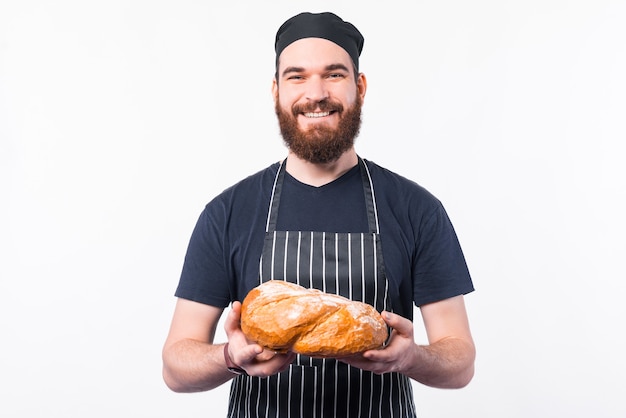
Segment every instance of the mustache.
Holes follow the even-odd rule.
[[[299,104],[294,104],[292,107],[292,112],[294,116],[302,113],[319,111],[322,112],[330,112],[335,111],[340,113],[344,110],[343,106],[340,102],[336,102],[325,99],[320,101],[311,103]]]

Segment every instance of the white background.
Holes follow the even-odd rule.
[[[205,202],[232,183],[284,157],[270,93],[274,32],[285,19],[300,11],[333,11],[357,25],[367,38],[360,65],[369,82],[362,133],[356,145],[360,155],[417,181],[443,200],[460,237],[477,290],[466,298],[478,352],[476,377],[467,388],[453,391],[414,387],[420,417],[624,417],[624,323],[626,178],[624,143],[626,139],[626,1],[526,0],[373,2],[357,1],[140,1],[0,0],[0,403],[1,417],[225,417],[228,385],[202,394],[173,394],[162,383],[160,353],[175,301],[173,296],[190,233]],[[416,321],[417,339],[424,341],[420,322]]]

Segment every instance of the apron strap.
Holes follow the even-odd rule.
[[[376,203],[371,177],[368,168],[363,159],[358,157],[365,197],[368,221],[370,233],[379,233],[379,227]]]
[[[270,231],[275,231],[277,222],[278,212],[283,183],[284,175],[286,164],[286,158],[280,164],[279,168],[274,181],[270,202],[270,206],[267,219],[266,226],[266,233]]]

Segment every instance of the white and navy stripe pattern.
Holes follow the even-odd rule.
[[[301,231],[273,231],[267,235],[261,265],[262,280],[283,280],[293,282],[305,287],[319,289],[327,293],[338,294],[353,300],[365,301],[373,305],[379,311],[392,309],[387,304],[388,284],[384,277],[383,267],[373,255],[378,251],[376,234],[366,233],[336,233]]]
[[[325,359],[323,367],[307,367],[292,365],[287,371],[265,378],[238,376],[231,386],[229,417],[323,418],[354,417],[354,418],[395,417],[403,418],[416,416],[411,384],[408,378],[396,373],[378,375],[358,369],[330,359]]]
[[[324,418],[355,417],[361,418],[416,417],[410,380],[404,375],[393,373],[378,375],[350,366],[332,359],[319,359],[299,355],[287,371],[265,378],[239,376],[232,382],[228,417]],[[378,310],[392,310],[388,294],[388,285],[384,272],[373,189],[366,164],[359,158],[368,213],[370,233],[346,233],[299,231],[279,231],[275,230],[285,164],[281,164],[273,189],[263,253],[260,263],[260,281],[284,280],[371,304]]]

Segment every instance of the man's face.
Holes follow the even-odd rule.
[[[299,157],[313,163],[327,163],[335,161],[346,151],[352,147],[360,127],[361,104],[365,93],[365,79],[363,75],[358,75],[356,80],[352,62],[347,52],[333,42],[318,38],[306,38],[293,43],[283,50],[280,56],[277,78],[274,82],[275,107],[284,141],[291,151]]]

